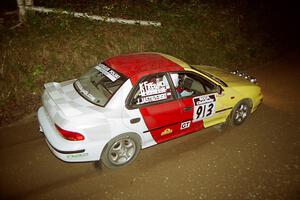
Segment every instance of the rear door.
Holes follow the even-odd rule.
[[[158,143],[177,137],[180,133],[181,117],[180,119],[181,111],[181,103],[177,101],[174,95],[171,90],[170,85],[170,80],[167,75],[168,74],[161,74],[151,75],[146,77],[141,80],[137,85],[131,96],[130,105],[131,109],[139,109],[140,112],[147,127],[147,130],[143,133],[150,132],[154,140]]]

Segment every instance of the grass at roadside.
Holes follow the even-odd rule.
[[[66,16],[50,15],[43,15],[31,13],[28,18],[28,26],[9,30],[6,26],[1,26],[0,41],[0,125],[4,125],[22,117],[26,114],[36,110],[40,104],[40,98],[44,83],[54,81],[61,81],[75,78],[92,66],[111,56],[126,53],[146,51],[156,51],[169,54],[182,59],[192,64],[199,64],[214,65],[226,68],[246,68],[267,61],[273,53],[265,33],[248,33],[246,20],[232,8],[217,8],[207,4],[191,5],[184,5],[179,8],[175,6],[168,10],[163,7],[150,10],[152,14],[138,10],[132,17],[139,16],[140,19],[157,20],[162,21],[162,27],[149,27],[115,24],[78,19]],[[118,13],[112,10],[110,16]],[[132,11],[135,7],[127,9]]]

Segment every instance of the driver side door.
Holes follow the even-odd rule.
[[[216,112],[222,106],[222,102],[218,93],[216,92],[217,86],[213,83],[207,79],[195,73],[189,72],[178,72],[170,74],[172,81],[172,83],[175,89],[177,97],[181,107],[181,118],[180,135],[183,135],[203,129],[217,123],[218,115]]]

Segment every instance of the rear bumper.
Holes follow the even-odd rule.
[[[40,107],[38,111],[38,119],[40,126],[40,130],[44,135],[49,148],[55,156],[64,161],[69,162],[83,162],[97,160],[99,159],[99,152],[96,153],[97,149],[89,147],[93,145],[87,145],[89,144],[84,142],[78,141],[69,141],[63,138],[60,134],[56,129],[53,123],[47,113],[44,107]]]

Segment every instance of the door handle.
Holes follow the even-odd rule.
[[[130,119],[130,123],[132,124],[137,123],[140,121],[140,118],[132,118],[134,119]]]
[[[188,106],[184,108],[184,111],[188,111],[192,110],[193,106]]]

